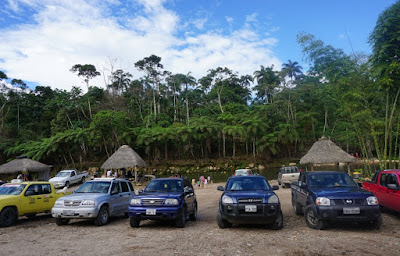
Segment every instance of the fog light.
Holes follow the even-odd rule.
[[[227,210],[232,210],[232,206],[230,205],[228,205],[227,208]]]

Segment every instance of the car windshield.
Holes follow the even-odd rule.
[[[70,173],[68,172],[60,172],[54,177],[69,177],[70,175]]]
[[[250,178],[242,178],[238,179],[230,179],[227,185],[226,186],[226,190],[231,191],[265,191],[270,190],[270,188],[266,180],[262,178],[256,178],[258,179]]]
[[[144,191],[147,192],[182,192],[183,190],[183,185],[182,181],[178,180],[152,180],[147,186]]]
[[[309,179],[309,183],[310,187],[358,187],[356,183],[352,180],[350,176],[345,173],[328,173],[324,174],[318,173],[320,174],[310,174]]]
[[[1,186],[0,187],[0,195],[17,195],[21,194],[21,193],[26,186],[25,184],[5,184]]]
[[[80,186],[76,192],[77,193],[108,193],[108,192],[111,182],[107,182],[103,181],[101,182],[87,182]]]

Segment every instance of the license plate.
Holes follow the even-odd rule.
[[[156,209],[146,209],[146,215],[156,215]]]
[[[75,214],[76,213],[72,210],[64,210],[63,213],[63,215],[68,216],[74,216]]]
[[[255,205],[245,205],[245,212],[257,212],[257,206]]]
[[[354,208],[343,208],[343,214],[360,214],[360,208],[356,207]]]

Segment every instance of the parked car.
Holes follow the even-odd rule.
[[[43,181],[41,182],[7,183],[0,186],[0,226],[5,227],[14,225],[18,219],[18,216],[34,217],[37,213],[49,213],[57,199],[65,195],[67,193],[56,193],[53,184],[48,182]]]
[[[278,184],[281,185],[283,186],[281,187],[290,187],[290,185],[293,181],[297,181],[300,174],[299,168],[296,166],[287,166],[285,167],[281,167],[279,172],[278,175]]]
[[[141,220],[174,220],[177,227],[181,228],[185,227],[186,217],[189,216],[190,220],[195,221],[197,218],[197,201],[192,184],[187,179],[181,178],[158,178],[152,180],[143,191],[139,191],[139,195],[135,196],[131,201],[129,207],[130,227],[139,227]]]
[[[304,211],[304,217],[305,221],[310,228],[317,229],[324,229],[328,221],[352,221],[370,223],[374,228],[380,228],[382,221],[377,198],[370,192],[364,190],[359,187],[348,174],[341,172],[301,172],[298,182],[293,182],[291,186],[292,188],[292,204],[296,214],[301,215]]]
[[[56,189],[57,188],[61,188],[65,186],[65,187],[69,188],[70,185],[78,183],[84,183],[85,181],[88,177],[88,173],[86,172],[79,172],[75,170],[62,170],[54,177],[49,180],[49,182],[53,183]]]
[[[238,169],[234,172],[233,176],[243,176],[254,175],[253,171],[250,169]]]
[[[223,192],[219,203],[219,207],[216,218],[218,226],[221,228],[228,228],[232,226],[232,224],[264,224],[269,228],[277,230],[283,228],[283,216],[279,199],[277,195],[272,191],[280,188],[276,186],[271,187],[265,177],[258,175],[253,176],[232,176],[227,180],[225,188],[220,185],[217,189]]]
[[[111,215],[112,216],[123,214],[127,215],[128,211],[128,206],[131,199],[135,194],[133,184],[125,179],[103,178],[97,178],[86,182],[77,189],[75,193],[64,197],[56,201],[51,211],[52,215],[56,220],[56,225],[65,225],[69,223],[70,219],[94,219],[94,223],[99,226],[107,224]]]
[[[386,208],[396,211],[400,212],[400,193],[399,186],[400,180],[399,176],[400,174],[400,170],[384,170],[382,171],[377,171],[373,177],[371,181],[363,181],[362,185],[364,189],[373,193],[378,199],[380,206]]]

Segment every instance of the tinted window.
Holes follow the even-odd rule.
[[[129,190],[127,182],[121,182],[122,193],[123,192],[129,192]]]
[[[378,183],[382,186],[386,186],[387,182],[387,177],[388,175],[383,173],[381,174],[380,183]]]
[[[29,191],[30,193],[31,191],[30,195],[39,195],[41,192],[41,185],[37,184],[32,184],[34,185],[30,185],[26,191],[25,194]]]
[[[120,187],[119,182],[114,182],[112,186],[111,193],[114,194],[120,193],[121,191]]]
[[[144,191],[147,192],[182,192],[183,190],[183,182],[180,180],[152,180],[147,186]]]
[[[247,178],[243,178],[239,179],[231,179],[229,180],[227,185],[226,186],[226,190],[233,191],[239,191],[264,190],[262,191],[270,190],[268,184],[265,179],[259,178],[261,179]]]
[[[393,184],[398,185],[398,182],[396,176],[393,174],[392,174],[388,176],[387,184]]]
[[[51,188],[50,184],[43,184],[41,185],[42,189],[42,194],[50,194],[51,192]]]
[[[131,182],[128,182],[128,185],[131,191],[134,191],[134,188]]]
[[[345,173],[328,173],[324,174],[318,173],[320,174],[310,174],[309,177],[309,186],[314,187],[357,187],[357,184],[352,180],[350,176]]]

